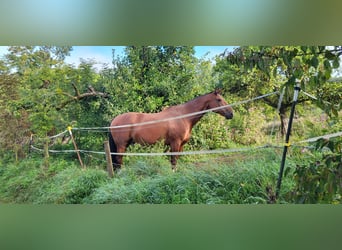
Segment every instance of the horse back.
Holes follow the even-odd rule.
[[[125,144],[131,141],[142,144],[153,144],[159,140],[165,139],[168,131],[169,125],[168,121],[158,122],[164,118],[158,113],[150,113],[152,114],[144,113],[130,112],[118,116],[112,121],[111,126],[111,132],[116,142],[119,143]],[[133,126],[126,126],[131,124]]]

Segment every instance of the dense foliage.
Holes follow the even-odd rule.
[[[244,154],[220,156],[181,156],[181,172],[171,175],[167,158],[139,159],[127,157],[125,163],[127,167],[113,179],[109,179],[104,172],[105,162],[99,155],[81,154],[88,170],[81,170],[76,163],[76,156],[72,154],[52,155],[47,149],[74,149],[68,135],[53,140],[48,137],[65,130],[67,126],[78,127],[106,127],[114,116],[127,111],[157,112],[168,106],[179,104],[220,87],[226,100],[232,103],[275,91],[280,91],[262,100],[234,106],[234,119],[228,122],[215,115],[207,114],[193,130],[193,135],[185,150],[191,150],[252,147],[273,143],[281,143],[286,126],[287,113],[292,104],[293,88],[296,82],[302,87],[292,135],[295,141],[340,131],[342,127],[340,118],[342,85],[340,79],[331,77],[340,66],[341,46],[330,47],[318,46],[250,46],[240,47],[231,52],[226,52],[212,60],[195,57],[194,48],[189,46],[127,46],[123,56],[116,56],[113,50],[113,63],[98,70],[92,60],[82,60],[78,67],[65,63],[65,58],[70,54],[72,47],[38,46],[12,46],[4,57],[0,59],[0,179],[3,184],[0,190],[0,200],[11,202],[56,203],[275,203],[274,188],[279,162],[279,151],[274,150],[258,152],[265,157],[252,157],[248,160]],[[277,202],[318,203],[341,203],[341,139],[336,138],[313,145],[314,149],[293,149],[281,197]],[[105,129],[94,132],[73,130],[78,148],[103,152],[103,142],[107,136]],[[40,148],[44,152],[29,151],[30,143]],[[132,151],[146,151],[145,147],[136,146],[128,149]],[[164,150],[161,143],[148,150],[160,151]],[[279,115],[279,123],[274,119]],[[278,99],[283,96],[281,104]]]
[[[340,57],[342,53],[342,46],[337,46],[333,47],[317,46],[261,46],[257,47],[249,46],[247,47],[239,47],[235,51],[223,54],[218,60],[214,70],[218,72],[221,84],[231,92],[241,96],[249,97],[256,94],[261,95],[277,89],[279,92],[278,96],[269,97],[264,99],[265,104],[278,109],[281,122],[282,133],[285,134],[285,120],[287,111],[291,108],[293,100],[293,92],[295,84],[299,82],[301,89],[318,97],[316,101],[306,95],[299,95],[298,103],[313,102],[324,110],[330,115],[337,115],[337,111],[341,109],[340,95],[342,89],[341,84],[334,84],[329,80],[334,70],[338,69],[340,65]],[[278,102],[280,94],[283,93],[282,102],[278,108]]]
[[[339,138],[335,138],[330,140],[320,139],[316,144],[315,150],[317,150],[323,154],[306,164],[297,164],[293,171],[293,176],[297,187],[289,194],[289,198],[294,200],[294,202],[303,203],[340,203],[342,198],[341,196],[342,192],[342,157],[341,150],[342,140]],[[289,173],[291,171],[288,167]]]

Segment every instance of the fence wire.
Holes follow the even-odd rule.
[[[275,94],[279,93],[279,91],[276,91],[271,93],[260,96],[246,100],[237,102],[235,103],[222,106],[214,108],[196,112],[186,114],[178,116],[163,119],[145,122],[133,124],[128,124],[116,126],[102,127],[94,127],[78,128],[76,127],[71,129],[75,130],[79,130],[83,131],[90,130],[105,130],[112,129],[125,128],[129,128],[139,126],[152,125],[158,123],[174,120],[179,119],[200,115],[210,112],[215,111],[229,107],[232,107],[244,104],[264,98]]]
[[[281,148],[285,146],[284,144],[275,145],[273,144],[265,144],[265,145],[253,147],[238,148],[228,149],[204,150],[194,151],[172,152],[153,152],[147,153],[149,152],[143,153],[121,153],[111,152],[111,155],[134,156],[157,156],[188,155],[211,154],[221,154],[237,152],[244,152],[257,150],[269,148]],[[342,131],[334,133],[311,138],[290,144],[290,146],[295,147],[307,147],[302,145],[306,143],[311,143],[323,138],[324,139],[328,139],[340,136],[342,136]],[[79,152],[82,153],[95,154],[99,154],[103,155],[106,153],[103,151],[98,151],[84,150],[80,149],[78,150],[49,150],[49,153],[75,153]],[[40,152],[44,152],[44,150],[31,145],[32,149]]]
[[[153,125],[157,123],[173,120],[180,119],[203,114],[221,109],[228,107],[233,107],[244,104],[264,98],[279,93],[279,90],[274,92],[270,93],[256,97],[246,100],[227,105],[214,108],[202,111],[190,113],[182,115],[159,120],[152,121],[139,123],[108,127],[100,127],[70,128],[73,130],[84,131],[101,132],[116,128],[125,128],[137,126],[142,126]],[[263,149],[268,148],[281,148],[285,145],[273,145],[269,143],[262,146],[241,148],[228,149],[206,150],[193,151],[173,152],[140,153],[116,153],[112,152],[111,155],[134,156],[161,156],[184,155],[214,154],[220,154],[236,152],[244,152]],[[296,143],[292,143],[291,146],[303,147],[302,144],[314,142],[322,138],[328,139],[342,135],[342,131],[336,133],[324,135],[307,139]],[[104,155],[106,153],[104,151],[100,151],[84,150],[81,149],[77,150],[51,150],[50,148],[49,153],[78,153],[76,152],[91,154],[100,154]],[[69,132],[68,129],[56,135],[47,137],[52,140],[63,136]],[[40,148],[36,147],[31,144],[30,147],[32,149],[40,152],[44,152],[44,150]],[[281,104],[283,96],[283,92],[280,94],[278,106]]]

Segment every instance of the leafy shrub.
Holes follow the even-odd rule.
[[[105,172],[100,170],[92,169],[83,170],[76,167],[71,167],[60,172],[55,176],[47,183],[40,188],[37,203],[56,203],[77,204],[82,203],[83,199],[91,194],[94,190],[96,188],[103,184],[107,180],[107,176]]]
[[[36,159],[33,159],[29,161],[24,161],[17,164],[13,163],[4,165],[1,165],[0,180],[0,194],[4,200],[8,200],[13,201],[19,203],[29,202],[31,200],[29,195],[39,182],[42,176],[41,173],[41,165],[40,161]]]
[[[329,140],[321,139],[317,141],[315,150],[322,152],[320,158],[313,159],[309,164],[303,165],[297,165],[294,170],[293,175],[296,185],[294,190],[288,194],[289,199],[297,203],[342,203],[342,152],[341,148],[342,142],[342,138],[335,138]],[[290,172],[289,168],[286,172]]]
[[[210,149],[227,148],[231,144],[230,135],[230,125],[231,119],[229,122],[222,117],[220,117],[216,114],[208,114],[203,117],[201,121],[193,128],[192,136],[187,147],[191,147],[193,149]]]
[[[266,117],[261,108],[256,108],[254,107],[247,110],[240,108],[241,112],[235,112],[234,117],[229,123],[229,127],[231,131],[230,136],[232,141],[238,144],[247,145],[259,144],[265,141],[265,135],[266,134],[262,133],[262,129],[265,124]]]

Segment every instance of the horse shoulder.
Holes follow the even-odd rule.
[[[178,111],[178,109],[170,107],[166,110],[162,111],[165,118],[175,118],[175,119],[168,120],[167,124],[168,126],[168,136],[174,138],[178,138],[182,140],[186,137],[191,133],[191,127],[187,120],[183,118],[176,118],[178,117],[182,115],[182,113]]]

